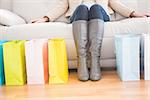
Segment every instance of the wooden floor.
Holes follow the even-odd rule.
[[[71,72],[70,75],[68,84],[60,85],[47,85],[27,86],[20,86],[22,87],[16,86],[6,86],[0,87],[0,100],[150,100],[150,81],[146,81],[142,80],[137,82],[121,82],[118,77],[115,71],[103,71],[102,78],[100,81],[96,82],[89,81],[87,82],[81,82],[77,80],[76,76],[76,72]]]

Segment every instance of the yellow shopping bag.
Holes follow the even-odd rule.
[[[6,85],[24,85],[26,82],[26,78],[25,57],[24,45],[25,41],[10,41],[12,42],[8,42],[4,44],[3,43],[4,61],[4,67],[5,75]]]
[[[50,75],[49,79],[49,83],[56,84],[63,83],[67,83],[68,81],[68,66],[67,57],[66,48],[66,44],[64,39],[51,39],[53,40],[49,40],[48,46],[49,56],[49,73]]]

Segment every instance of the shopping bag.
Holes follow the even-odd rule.
[[[25,41],[12,41],[8,42],[4,44],[3,45],[4,64],[5,78],[6,85],[24,85],[26,82],[26,73],[25,62],[25,58],[24,45]]]
[[[32,40],[25,43],[25,48],[26,62],[27,78],[27,83],[30,84],[44,84],[48,82],[48,40],[42,39],[38,39],[40,40]]]
[[[2,86],[4,84],[5,80],[4,73],[4,69],[3,56],[3,50],[2,45],[7,41],[2,41],[1,39],[0,44],[0,86]]]
[[[123,35],[119,34],[115,36],[115,40],[116,56],[117,70],[118,74],[122,81],[131,81],[140,80],[140,58],[139,60],[140,56],[139,54],[140,48],[140,36],[138,35],[129,34],[125,34]]]
[[[144,79],[146,80],[150,80],[150,34],[145,34],[143,35],[144,39]]]
[[[49,61],[49,75],[50,75],[49,79],[49,83],[56,84],[63,83],[67,83],[68,81],[68,66],[67,57],[66,48],[66,44],[64,39],[51,39],[53,40],[49,40],[48,45]]]
[[[140,76],[143,80],[144,76],[144,34],[141,34],[140,45]]]

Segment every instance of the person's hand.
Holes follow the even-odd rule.
[[[148,17],[150,17],[150,13],[146,13],[144,14]]]
[[[150,17],[150,13],[142,13],[135,12],[131,13],[130,17]]]
[[[29,22],[31,23],[42,23],[49,22],[49,18],[47,17],[42,17],[44,18],[36,19]]]

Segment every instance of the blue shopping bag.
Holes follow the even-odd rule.
[[[115,41],[116,55],[117,71],[119,76],[122,81],[131,81],[140,80],[140,37],[139,35],[129,34],[124,34],[124,35],[119,34],[115,36]]]
[[[3,43],[7,42],[8,41],[4,41],[0,40],[0,85],[1,87],[4,83],[5,78],[4,77],[4,69],[3,56],[3,48],[2,47]]]

